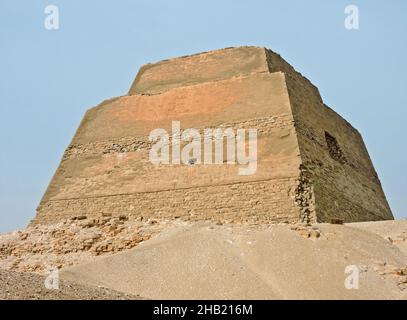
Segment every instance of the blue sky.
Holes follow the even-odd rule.
[[[54,0],[44,1],[0,0],[0,232],[24,227],[35,214],[35,209],[53,174],[85,111],[105,99],[126,93],[140,65],[170,57],[231,46],[254,45],[269,47],[280,54],[318,87],[325,102],[354,125],[362,134],[380,178],[391,207],[396,218],[407,218],[406,166],[407,72],[407,2],[402,0],[378,1],[356,1],[296,0],[280,1],[260,0],[152,1]],[[60,29],[51,31],[44,28],[44,8],[51,4],[57,5],[60,12]],[[358,5],[360,17],[360,29],[350,31],[344,28],[345,8],[349,4]]]

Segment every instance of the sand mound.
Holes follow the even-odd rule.
[[[74,283],[70,281],[60,281],[59,286],[59,290],[50,289],[46,289],[44,283],[45,277],[41,276],[37,274],[13,272],[11,271],[0,270],[0,300],[56,300],[75,300],[79,299],[94,300],[117,300],[132,299],[130,300],[141,299],[138,297],[118,292],[105,288],[95,288]]]
[[[348,225],[359,229],[368,231],[376,234],[384,238],[390,242],[395,245],[407,256],[407,220],[392,220],[390,221],[364,222],[347,224]]]
[[[356,223],[347,225],[335,225],[323,224],[306,228],[294,228],[287,225],[261,226],[220,226],[209,223],[195,223],[179,222],[163,231],[158,235],[130,250],[110,256],[101,257],[93,262],[61,270],[62,279],[74,280],[87,285],[103,286],[119,291],[154,299],[335,299],[407,299],[407,256],[404,250],[405,241],[400,240],[407,229],[407,221],[385,222]],[[344,282],[349,275],[345,273],[346,266],[356,266],[359,271],[359,289],[346,290]],[[395,242],[388,239],[389,232],[399,240]]]

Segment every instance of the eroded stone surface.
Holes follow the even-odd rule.
[[[98,256],[111,254],[135,247],[140,243],[147,240],[163,226],[159,224],[155,220],[142,218],[130,220],[125,216],[113,217],[105,214],[92,217],[81,216],[70,219],[63,219],[55,224],[31,226],[24,230],[19,230],[0,236],[0,269],[25,272],[47,273],[50,269],[59,268],[86,262],[91,260]]]

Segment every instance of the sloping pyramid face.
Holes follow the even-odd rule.
[[[255,47],[238,47],[167,60],[143,66],[132,85],[128,95],[108,100],[87,111],[52,180],[37,210],[37,215],[33,223],[48,223],[75,216],[96,216],[104,213],[149,218],[179,218],[195,220],[206,219],[241,222],[295,222],[299,221],[322,222],[336,217],[345,221],[358,221],[394,219],[360,134],[352,126],[323,103],[316,87],[298,73],[278,55],[267,49]],[[202,133],[207,129],[257,130],[257,169],[250,174],[240,175],[238,170],[248,165],[223,161],[211,164],[204,161],[204,151],[201,159],[178,163],[175,142],[178,133],[173,123],[179,123],[181,132],[191,127]],[[156,141],[150,139],[151,132],[159,128],[168,131],[170,152],[169,163],[152,164],[150,155]],[[225,157],[229,146],[224,138],[222,151]],[[181,144],[181,149],[190,143],[185,139]],[[249,140],[243,151],[249,152]]]

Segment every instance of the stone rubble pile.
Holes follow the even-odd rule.
[[[379,275],[386,276],[392,276],[396,278],[397,284],[399,288],[399,289],[403,290],[407,289],[407,266],[405,267],[401,267],[395,266],[388,264],[385,262],[378,262],[374,267],[374,271],[376,271]]]
[[[394,237],[387,237],[387,240],[391,242],[393,244],[401,244],[407,241],[407,232],[402,232],[402,233]]]
[[[160,229],[160,223],[154,220],[143,221],[142,218],[130,220],[125,216],[114,217],[107,215],[102,215],[96,218],[89,218],[82,216],[69,219],[56,224],[48,225],[36,225],[23,230],[15,231],[0,236],[0,268],[12,271],[45,273],[54,268],[60,268],[84,262],[100,255],[111,254],[135,247],[141,242],[147,240]]]
[[[315,239],[320,238],[321,234],[321,231],[317,226],[309,224],[302,223],[304,224],[298,223],[300,224],[296,224],[290,227],[291,230],[298,232],[299,235],[306,238],[311,238]]]

